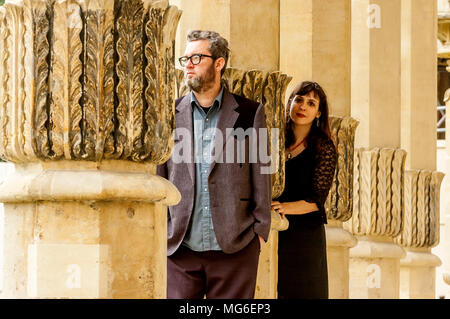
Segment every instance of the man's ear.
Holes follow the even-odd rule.
[[[223,57],[219,57],[215,62],[215,66],[216,70],[220,72],[225,66],[225,59]]]

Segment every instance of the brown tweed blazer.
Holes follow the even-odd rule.
[[[208,179],[211,213],[214,229],[218,243],[225,253],[235,253],[248,245],[257,233],[267,241],[270,229],[271,215],[271,174],[261,174],[260,169],[271,164],[262,164],[259,155],[256,163],[250,163],[249,158],[250,147],[249,136],[245,137],[245,163],[238,163],[237,159],[238,139],[225,129],[230,128],[240,128],[244,130],[254,127],[259,134],[259,128],[266,128],[264,106],[240,96],[234,95],[224,89],[223,98],[218,120],[217,127],[222,135],[223,147],[216,148],[222,153],[223,161],[212,162]],[[182,196],[180,203],[168,208],[168,256],[172,255],[179,247],[185,236],[193,210],[195,191],[195,169],[193,145],[193,129],[192,108],[189,94],[176,101],[175,114],[175,129],[184,128],[190,131],[190,141],[185,141],[175,133],[175,145],[182,142],[189,146],[190,163],[173,161],[174,153],[166,163],[157,166],[157,174],[171,181],[178,189]],[[234,160],[228,163],[226,153],[230,146],[234,147]],[[268,150],[264,149],[264,154],[268,154]],[[262,147],[258,140],[257,147]],[[219,140],[215,137],[215,144]]]

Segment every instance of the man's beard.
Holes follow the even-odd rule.
[[[200,93],[206,91],[213,86],[215,78],[214,66],[212,64],[211,66],[203,76],[197,76],[193,78],[189,79],[185,79],[185,83],[189,88],[190,89],[198,93]]]

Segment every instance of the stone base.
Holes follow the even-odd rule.
[[[418,250],[407,249],[406,257],[400,260],[400,298],[405,299],[435,299],[436,283],[436,267],[441,266],[441,260],[435,255],[425,248],[425,249]]]
[[[0,189],[0,200],[4,201],[4,249],[3,290],[0,294],[1,298],[166,298],[167,205],[176,203],[180,197],[175,187],[167,181],[153,174],[154,166],[144,165],[128,165],[128,171],[119,164],[114,167],[90,167],[90,163],[69,171],[60,167],[19,167]]]
[[[405,252],[403,248],[393,243],[391,239],[380,237],[357,237],[358,243],[356,246],[350,249],[350,278],[349,297],[352,299],[395,299],[399,298],[400,277],[400,259],[405,256]]]
[[[351,234],[342,228],[342,222],[330,220],[326,226],[327,256],[329,289],[329,299],[347,299],[349,296],[349,248],[354,247],[357,243],[356,238]]]
[[[268,241],[262,246],[259,261],[256,287],[255,292],[255,299],[277,299],[278,265],[278,232],[287,229],[289,224],[287,218],[281,219],[280,215],[272,210],[272,215],[271,230],[269,236]]]

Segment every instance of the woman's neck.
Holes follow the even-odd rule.
[[[311,129],[312,124],[306,125],[298,125],[294,124],[293,126],[294,140],[292,145],[295,145],[304,140],[308,135]]]

